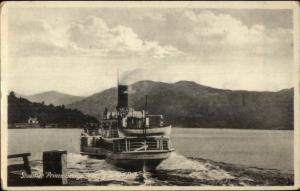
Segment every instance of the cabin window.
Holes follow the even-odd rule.
[[[127,127],[134,128],[143,128],[143,120],[142,118],[128,117],[127,120]]]

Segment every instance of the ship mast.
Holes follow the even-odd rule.
[[[119,69],[117,67],[117,89],[118,91],[119,81]]]
[[[117,95],[119,91],[119,68],[117,68]],[[119,109],[117,108],[116,107],[117,111],[117,116],[119,116]],[[117,97],[117,104],[118,102],[118,95]],[[117,105],[117,107],[118,107],[118,106]]]
[[[147,94],[145,97],[145,106],[144,110],[145,108],[144,113],[144,122],[143,133],[144,137],[146,137],[146,133],[147,123],[147,116],[146,118],[147,110]]]
[[[147,94],[145,97],[145,116],[147,113]]]

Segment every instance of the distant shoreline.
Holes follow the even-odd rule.
[[[267,129],[251,128],[253,129],[249,128],[216,128],[218,127],[214,128],[210,128],[196,127],[181,127],[175,126],[177,127],[172,126],[172,129],[180,128],[185,129],[211,129],[228,130],[270,130],[274,131],[278,130],[283,131],[281,130],[288,131],[294,131],[294,129]],[[49,128],[38,127],[34,128],[7,128],[10,129],[83,129],[83,127],[73,127],[75,128],[67,127],[55,127]]]
[[[266,129],[262,128],[222,128],[218,127],[220,128],[216,127],[212,128],[211,127],[207,128],[201,127],[177,127],[179,126],[173,127],[172,125],[172,128],[179,128],[194,129],[223,129],[238,130],[292,130],[292,131],[295,129],[270,129],[264,128]]]
[[[65,127],[50,128],[37,127],[35,128],[7,128],[10,129],[81,129],[84,127],[75,127],[77,128],[73,127],[75,128]]]

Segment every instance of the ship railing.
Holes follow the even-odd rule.
[[[163,125],[156,123],[158,124],[154,124],[152,123],[148,126],[142,126],[142,127],[134,125],[129,125],[123,128],[130,129],[146,129],[161,128],[165,128],[169,126],[168,124],[161,124]]]
[[[148,151],[159,151],[170,150],[170,140],[165,138],[161,138],[159,139],[122,139],[114,140],[114,151],[117,152],[129,152]]]

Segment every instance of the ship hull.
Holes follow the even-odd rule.
[[[135,160],[126,159],[122,160],[116,160],[106,159],[107,162],[113,165],[129,171],[144,171],[142,170],[149,171],[154,171],[156,168],[164,159],[153,159]]]
[[[79,152],[83,155],[86,155],[94,157],[101,159],[105,159],[106,157],[107,150],[101,148],[88,146],[86,147],[81,147],[81,152]]]
[[[127,170],[134,171],[138,171],[142,170],[153,171],[161,162],[169,157],[172,151],[173,150],[165,151],[148,151],[130,152],[114,153],[105,149],[94,147],[83,147],[82,150],[81,154],[86,155],[92,156],[97,158],[104,159],[109,163],[116,166]]]
[[[151,171],[155,170],[158,165],[164,160],[168,158],[170,155],[171,151],[157,152],[150,152],[146,151],[144,152],[140,152],[120,153],[108,153],[106,160],[109,163],[127,170],[136,171],[144,170]]]

